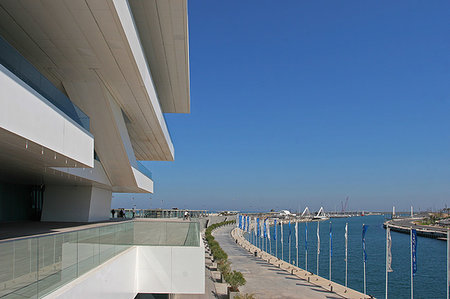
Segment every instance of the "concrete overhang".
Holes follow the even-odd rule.
[[[55,1],[38,1],[26,2],[1,0],[0,5],[0,34],[30,61],[50,80],[64,92],[68,93],[70,99],[91,118],[91,131],[94,136],[104,133],[96,123],[102,119],[105,112],[93,106],[100,104],[95,97],[86,97],[90,90],[68,90],[70,86],[98,89],[98,84],[110,92],[128,119],[127,128],[137,160],[173,161],[174,157],[174,150],[159,101],[156,87],[150,69],[158,69],[158,63],[153,64],[148,62],[150,55],[143,50],[141,39],[147,39],[143,34],[139,35],[128,1],[124,0],[85,1],[77,0]],[[116,140],[99,140],[96,149],[102,159],[107,158],[98,148],[111,148]],[[183,60],[188,56],[186,47]],[[85,96],[72,96],[77,92]],[[188,111],[184,108],[180,108],[182,113]],[[186,84],[188,90],[188,78]]]
[[[11,168],[37,168],[42,170],[48,167],[62,166],[67,167],[94,167],[94,140],[93,136],[73,120],[2,65],[0,65],[0,85],[2,89],[0,96],[0,165],[7,169],[8,162],[14,161]]]
[[[168,113],[190,113],[189,47],[187,5],[187,0],[129,0],[129,2],[139,34],[143,49],[151,68],[152,77],[156,87],[163,112]]]

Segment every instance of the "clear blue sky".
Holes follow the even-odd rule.
[[[156,192],[152,195],[116,195],[112,206],[171,207],[218,210],[223,209],[252,210],[318,208],[323,205],[326,210],[340,209],[341,202],[348,195],[350,210],[390,210],[393,206],[407,211],[412,204],[417,209],[440,208],[450,201],[450,1],[209,1],[191,0],[188,5],[190,45],[191,115],[166,114],[175,147],[175,162],[151,162],[146,164],[153,172]]]

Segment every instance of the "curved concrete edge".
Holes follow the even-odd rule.
[[[388,220],[383,223],[383,226],[386,230],[387,224],[391,230],[402,233],[409,234],[412,227],[417,230],[417,235],[424,237],[447,241],[447,232],[450,230],[443,228],[439,228],[431,226],[417,225],[413,224],[414,220],[415,221],[421,220],[423,218],[412,218],[409,225],[402,224],[398,224],[394,222],[405,219]]]
[[[279,259],[276,257],[258,248],[246,240],[243,235],[243,230],[236,228],[231,231],[231,235],[238,245],[253,254],[256,252],[256,256],[269,263],[283,270],[288,272],[297,277],[326,290],[344,298],[354,299],[375,298],[370,296],[349,288],[342,285],[319,276]]]

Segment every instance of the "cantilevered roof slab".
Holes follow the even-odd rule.
[[[188,26],[187,11],[187,0],[129,0],[144,52],[151,67],[152,76],[158,93],[163,112],[168,113],[190,113],[189,55]]]
[[[170,161],[174,159],[174,150],[164,118],[150,70],[153,65],[149,65],[134,23],[133,15],[126,0],[69,0],[48,1],[38,0],[29,1],[21,0],[0,0],[0,34],[17,49],[57,86],[63,89],[67,86],[95,86],[94,94],[98,91],[98,83],[112,95],[126,117],[131,142],[137,160],[153,160]],[[69,95],[72,101],[89,115],[91,122],[91,131],[95,137],[97,150],[98,142],[106,142],[99,147],[110,148],[116,145],[119,140],[120,135],[101,141],[96,136],[106,133],[100,129],[106,126],[94,124],[105,118],[101,114],[109,112],[89,106],[101,105],[102,101],[98,101],[94,98],[83,99]],[[104,152],[97,151],[100,156],[109,159]],[[117,159],[125,159],[126,155],[113,157]],[[82,92],[89,93],[89,89]]]

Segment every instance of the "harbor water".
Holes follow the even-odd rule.
[[[363,292],[363,262],[362,239],[362,224],[368,225],[366,236],[366,251],[367,255],[366,270],[366,283],[367,293],[377,298],[385,298],[385,272],[386,232],[383,226],[385,216],[362,216],[364,217],[337,218],[320,222],[320,240],[319,275],[329,279],[330,231],[330,221],[332,225],[332,265],[331,280],[343,285],[345,284],[345,224],[348,223],[348,287]],[[422,237],[418,237],[417,246],[417,272],[414,277],[414,298],[446,298],[446,242]],[[392,266],[393,272],[389,273],[389,279],[388,298],[410,298],[410,235],[391,231],[392,243]],[[317,274],[317,221],[307,223],[308,229],[307,233],[308,263],[307,270]],[[289,244],[289,229],[288,224],[283,224],[283,260],[288,261],[289,257],[289,246],[291,250],[291,263],[296,265],[297,251],[295,247],[295,223],[291,223],[291,236]],[[298,223],[298,267],[305,269],[305,223]],[[274,226],[270,226],[271,243],[267,245],[267,251],[276,256],[276,244],[274,238]],[[277,239],[278,257],[282,258],[280,225],[278,225]],[[255,245],[255,239],[252,233],[245,236]],[[258,238],[258,247],[261,247],[261,238]]]

